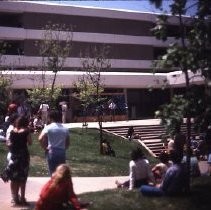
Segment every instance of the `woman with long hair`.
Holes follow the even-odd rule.
[[[41,191],[39,200],[37,201],[36,205],[35,210],[60,210],[67,209],[66,206],[70,204],[71,204],[73,208],[71,209],[79,210],[82,208],[74,192],[73,187],[70,168],[67,164],[62,164],[57,167],[50,180],[46,183]]]
[[[10,153],[8,156],[8,160],[7,171],[8,177],[11,182],[10,184],[12,197],[12,201],[16,205],[28,205],[25,198],[25,191],[27,179],[28,178],[29,166],[30,158],[28,149],[28,145],[32,145],[32,141],[30,131],[28,128],[28,119],[23,116],[19,116],[15,121],[13,130],[11,130],[10,134],[8,137],[7,141],[7,145],[9,148]],[[20,192],[20,198],[19,195],[19,190]]]
[[[140,186],[145,184],[154,183],[154,178],[152,173],[151,170],[149,162],[145,157],[140,147],[136,147],[131,153],[131,159],[129,163],[129,180],[123,183],[121,183],[118,181],[115,182],[118,188],[126,188],[130,190],[131,190],[135,188],[139,188]]]

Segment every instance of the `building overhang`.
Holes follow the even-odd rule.
[[[182,71],[177,71],[173,72],[167,73],[167,80],[170,87],[184,87],[186,86],[186,82],[185,75]],[[204,84],[204,79],[201,74],[200,72],[196,72],[195,75],[193,72],[189,71],[188,70],[188,75],[190,84],[194,84],[199,85]]]
[[[135,88],[133,89],[157,88],[168,87],[166,88],[175,87],[185,87],[185,75],[180,71],[175,72],[167,73],[158,73],[154,74],[150,73],[143,73],[121,72],[101,72],[101,81],[105,88]],[[2,75],[7,78],[11,80],[11,85],[13,89],[23,89],[34,88],[43,86],[43,77],[45,77],[45,85],[50,87],[54,76],[54,72],[47,72],[43,73],[42,71],[2,71]],[[82,75],[86,74],[86,72],[78,71],[61,71],[57,73],[56,81],[55,85],[59,87],[66,88],[73,88],[75,84]],[[190,84],[203,84],[203,78],[199,74],[194,75],[193,73],[189,72]]]

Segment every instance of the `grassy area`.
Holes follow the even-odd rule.
[[[210,194],[211,184],[211,177],[201,177],[194,179],[191,188],[191,194],[187,196],[175,197],[161,197],[157,198],[153,197],[144,197],[136,190],[130,191],[118,189],[87,193],[79,195],[80,198],[85,201],[93,201],[93,205],[88,210],[147,210],[158,210],[162,209],[169,210],[206,210],[210,208],[211,204]],[[130,157],[130,152],[137,144],[133,142],[126,141],[120,138],[106,134],[104,136],[105,139],[109,140],[116,153],[116,157],[105,156],[99,155],[99,142],[98,133],[95,129],[90,129],[86,132],[81,129],[71,129],[71,144],[67,154],[67,162],[71,165],[73,176],[115,176],[128,175],[128,164]],[[33,144],[30,149],[31,159],[30,176],[44,176],[48,175],[47,170],[47,165],[44,157],[44,153],[37,141],[37,135],[33,135]],[[6,162],[7,147],[2,143],[0,143],[0,170]],[[148,156],[152,164],[156,162],[156,160]]]
[[[116,153],[116,157],[104,156],[99,154],[99,135],[97,130],[93,129],[88,129],[86,133],[86,131],[80,128],[76,129],[71,129],[70,132],[71,133],[70,140],[71,144],[67,152],[67,161],[71,166],[73,176],[117,176],[128,175],[128,164],[130,157],[130,152],[137,144],[133,142],[126,141],[122,139],[112,135],[104,134],[104,138],[108,140],[111,144]],[[30,176],[48,176],[47,166],[44,155],[44,152],[41,148],[37,140],[37,135],[33,135],[33,144],[30,148],[31,160],[30,172]],[[7,148],[1,142],[0,147],[0,167],[2,168],[5,163],[6,159]]]
[[[88,210],[109,210],[107,209],[116,210],[159,210],[163,209],[168,210],[198,210],[198,209],[202,210],[206,210],[210,208],[211,204],[210,194],[211,184],[211,177],[199,177],[201,178],[196,178],[192,184],[191,191],[190,195],[178,197],[145,197],[140,194],[137,190],[129,191],[116,189],[114,190],[107,190],[105,191],[88,193],[80,195],[80,199],[88,201],[93,201],[93,205]]]

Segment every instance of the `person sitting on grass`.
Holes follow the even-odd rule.
[[[183,194],[187,188],[187,173],[186,168],[181,162],[183,157],[180,152],[178,153],[174,151],[173,150],[170,154],[170,159],[172,160],[173,164],[173,165],[169,167],[165,175],[164,179],[160,185],[154,186],[144,185],[139,188],[140,192],[145,196],[164,196],[162,195],[174,196]]]
[[[207,159],[208,169],[207,173],[210,177],[211,175],[211,125],[209,125],[205,134],[205,142],[207,153]]]
[[[162,180],[163,180],[167,170],[172,164],[172,163],[173,162],[169,161],[169,157],[168,153],[164,151],[165,152],[161,152],[159,156],[160,162],[155,165],[152,169],[152,172],[155,178],[155,181],[157,184],[162,182]]]
[[[89,203],[80,203],[75,193],[74,193],[72,180],[71,176],[71,172],[69,166],[66,164],[60,164],[56,169],[51,178],[44,186],[41,191],[40,196],[36,204],[35,209],[36,210],[63,210],[67,209],[78,210],[84,209],[88,207]]]
[[[129,163],[129,180],[123,183],[118,183],[120,182],[116,181],[116,184],[118,188],[129,188],[129,190],[131,190],[135,188],[139,188],[141,185],[145,185],[150,183],[150,182],[154,183],[154,178],[150,168],[149,161],[145,158],[141,148],[138,147],[132,151],[131,154],[131,160]]]
[[[112,156],[115,157],[116,156],[115,152],[111,146],[109,141],[105,140],[103,140],[102,144],[103,150],[103,154],[106,155]]]
[[[198,159],[195,154],[195,153],[191,148],[190,153],[190,176],[193,177],[197,177],[201,176],[201,172],[200,171]],[[187,164],[187,150],[186,148],[182,161],[183,164]]]

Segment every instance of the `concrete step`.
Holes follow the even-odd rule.
[[[156,150],[162,151],[164,148],[164,146],[148,146],[148,148],[152,151],[158,151]]]
[[[157,139],[149,140],[151,139],[147,140],[149,139],[145,140],[141,139],[142,142],[146,144],[149,143],[149,144],[152,143],[161,143],[162,142],[161,139]]]
[[[144,144],[148,147],[151,148],[155,148],[156,146],[156,148],[160,147],[164,147],[163,144]]]
[[[157,156],[157,154],[158,156],[163,149],[164,151],[164,147],[161,138],[165,133],[165,129],[164,126],[155,124],[157,125],[137,125],[133,126],[134,129],[136,134],[139,134],[141,142],[154,154]],[[131,126],[120,126],[116,127],[109,127],[103,128],[110,132],[121,136],[126,137],[128,129]],[[184,134],[186,133],[186,124],[183,124],[181,129]],[[192,136],[193,135],[196,134],[195,133],[193,129],[191,131]]]

